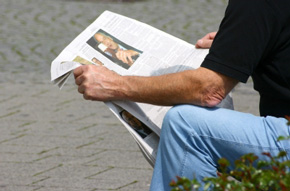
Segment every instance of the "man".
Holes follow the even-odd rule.
[[[155,191],[170,191],[169,182],[177,176],[196,177],[200,182],[205,177],[212,177],[216,176],[218,158],[225,157],[232,163],[242,155],[249,153],[254,153],[261,159],[265,159],[261,152],[269,152],[274,156],[281,150],[285,150],[288,154],[285,159],[290,159],[290,145],[289,141],[276,142],[279,135],[289,136],[290,130],[286,123],[284,116],[290,114],[290,0],[230,0],[217,34],[213,33],[209,34],[198,42],[196,46],[203,48],[210,46],[213,38],[213,43],[208,54],[200,68],[193,70],[167,75],[150,77],[120,76],[101,66],[96,67],[88,66],[77,68],[74,72],[79,92],[83,94],[85,99],[102,101],[113,100],[128,100],[163,105],[175,105],[167,114],[163,122],[160,142],[150,190]],[[260,112],[263,117],[215,107],[235,86],[239,82],[245,83],[250,76],[254,79],[254,87],[260,94]]]

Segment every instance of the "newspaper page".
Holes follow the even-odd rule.
[[[56,84],[61,88],[64,84],[74,69],[84,64],[102,64],[109,69],[114,71],[121,75],[152,76],[180,72],[178,71],[190,70],[198,68],[207,54],[208,49],[196,49],[195,46],[144,23],[109,11],[105,11],[89,26],[70,43],[53,61],[51,65],[51,81]],[[125,101],[116,101],[106,103],[111,110],[125,126],[134,138],[143,153],[150,162],[154,164],[154,153],[156,153],[163,119],[170,107],[164,107],[148,104]],[[123,119],[121,111],[123,110],[131,114],[151,130],[154,136],[149,136],[143,137]],[[230,108],[232,107],[231,97],[228,97],[224,106]],[[120,52],[131,55],[126,58],[120,56]]]
[[[88,27],[64,49],[58,57],[52,62],[51,73],[51,80],[56,83],[58,77],[66,74],[69,67],[72,70],[79,66],[75,63],[93,63],[97,60],[104,64],[108,68],[122,75],[129,75],[148,76],[159,75],[167,73],[173,73],[184,70],[194,69],[199,67],[205,56],[209,51],[205,49],[196,49],[193,45],[179,39],[146,24],[135,20],[109,11],[105,11]],[[144,104],[124,102],[114,102],[120,105],[131,113],[134,112],[137,118],[141,119],[144,123],[153,128],[155,132],[159,135],[163,117],[170,107],[161,107],[148,104]],[[112,40],[118,45],[119,49],[135,52],[135,56],[130,63],[126,63],[114,55],[107,44],[103,41],[100,41],[99,38],[108,39]],[[59,80],[61,87],[63,84],[64,80]],[[60,68],[61,65],[69,65],[63,68]],[[63,76],[67,78],[69,76]]]

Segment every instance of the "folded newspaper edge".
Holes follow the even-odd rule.
[[[51,63],[51,81],[61,89],[66,83],[73,70],[81,65],[92,64],[100,64],[116,72],[121,75],[127,75],[150,76],[159,75],[194,69],[198,68],[209,50],[205,49],[196,49],[195,46],[144,23],[109,11],[105,11],[91,24],[82,32],[68,45],[63,50]],[[166,113],[171,107],[164,107],[148,104],[125,101],[115,101],[113,102],[105,102],[106,105],[125,127],[130,133],[148,162],[153,168],[156,158],[159,139],[163,119]],[[123,51],[134,52],[129,62],[125,62],[118,58],[116,52],[121,50]],[[229,94],[219,106],[226,108],[233,109],[231,94]],[[117,48],[113,48],[98,39],[100,36],[111,40],[116,44]]]

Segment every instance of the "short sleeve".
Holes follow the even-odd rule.
[[[249,1],[241,0],[230,0],[223,19],[220,25],[218,32],[210,49],[209,53],[206,57],[201,66],[223,74],[238,80],[245,83],[252,74],[254,70],[270,53],[279,34],[280,25],[271,7],[266,0],[253,0]]]

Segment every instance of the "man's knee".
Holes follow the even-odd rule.
[[[189,119],[201,119],[205,117],[209,117],[207,116],[208,111],[207,108],[202,107],[193,105],[179,105],[172,107],[167,113],[164,119],[164,122],[171,122],[171,123],[177,120],[177,121]]]
[[[190,105],[179,105],[171,108],[167,113],[163,121],[163,125],[162,129],[169,130],[177,130],[181,128],[184,130],[187,126],[196,126],[193,124],[206,118],[206,114],[205,113],[201,111],[205,109],[203,108],[198,106]]]
[[[162,131],[166,131],[163,133],[169,134],[174,132],[177,133],[185,132],[186,130],[187,134],[189,131],[199,133],[204,130],[204,128],[210,124],[214,125],[214,121],[217,119],[211,119],[211,117],[212,111],[216,109],[217,108],[207,108],[191,105],[179,105],[171,108],[167,113],[164,119],[163,124]]]

